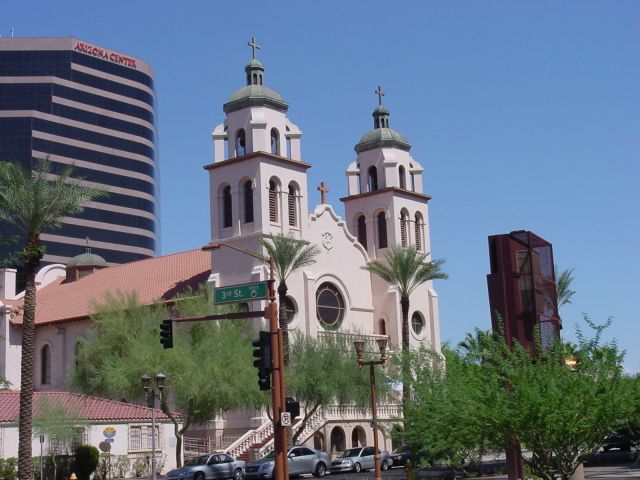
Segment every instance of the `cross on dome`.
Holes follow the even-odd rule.
[[[255,37],[252,37],[248,44],[252,49],[252,58],[255,59],[256,57],[256,49],[260,49],[261,48],[257,43]]]
[[[378,86],[375,92],[374,92],[379,98],[379,105],[382,105],[382,98],[385,94],[380,85],[378,85]]]

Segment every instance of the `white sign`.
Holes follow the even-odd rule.
[[[281,424],[282,426],[287,427],[291,426],[292,422],[291,418],[291,414],[288,412],[282,412],[281,415]]]

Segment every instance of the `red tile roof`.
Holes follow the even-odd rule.
[[[68,282],[61,278],[38,290],[37,299],[36,324],[47,324],[77,319],[84,319],[93,313],[93,302],[101,302],[105,292],[136,292],[138,300],[141,304],[150,304],[157,301],[169,300],[188,287],[194,288],[208,279],[211,267],[210,253],[199,249],[169,255],[146,259],[102,269],[76,281]],[[18,325],[22,323],[21,310],[12,316],[11,322]],[[23,304],[20,300],[19,307]]]
[[[35,418],[38,414],[38,408],[39,400],[44,397],[65,407],[76,417],[80,420],[97,422],[101,421],[110,422],[151,421],[153,408],[136,405],[70,392],[34,392],[33,403],[33,413]],[[5,422],[17,423],[19,414],[19,391],[0,391],[0,422]],[[160,410],[156,408],[156,418],[161,421],[165,421],[169,418]]]

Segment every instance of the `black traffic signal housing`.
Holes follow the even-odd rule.
[[[286,397],[285,407],[286,411],[286,412],[290,413],[292,419],[299,417],[300,413],[300,402],[291,397]]]
[[[160,342],[166,350],[168,348],[173,348],[173,321],[169,319],[170,320],[162,320],[160,328]]]
[[[258,369],[258,384],[261,391],[266,391],[271,389],[271,384],[270,380],[272,356],[271,347],[271,336],[270,332],[260,330],[258,339],[252,342],[254,348],[253,355],[255,359],[252,365]]]

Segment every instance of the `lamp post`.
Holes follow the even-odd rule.
[[[141,377],[142,386],[145,393],[145,400],[148,404],[148,394],[151,394],[152,420],[152,443],[151,464],[152,480],[157,480],[156,461],[155,455],[156,447],[156,424],[155,401],[156,396],[155,389],[150,387],[150,377],[146,374]],[[165,384],[166,376],[159,372],[155,377],[156,382],[156,386],[158,390],[158,396],[160,403],[160,407],[162,404],[162,394]]]
[[[363,360],[364,348],[365,341],[361,340],[357,340],[353,342],[357,357],[357,362],[360,367],[368,365],[370,369],[371,403],[373,436],[374,442],[374,458],[375,480],[382,480],[381,473],[381,458],[378,446],[377,419],[376,392],[375,365],[385,365],[386,357],[387,337],[376,339],[380,352],[380,356],[379,360],[371,360],[367,361]]]

